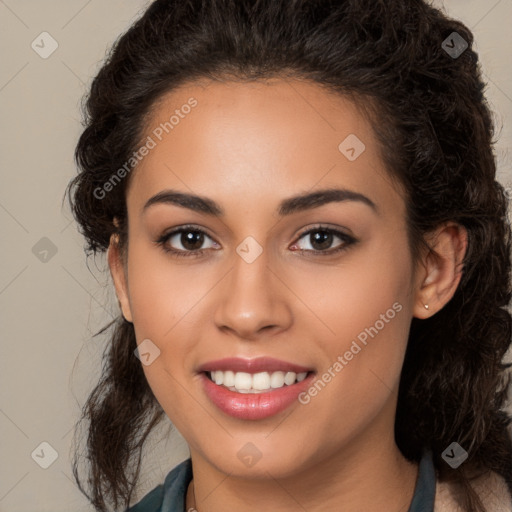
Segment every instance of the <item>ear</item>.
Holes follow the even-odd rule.
[[[111,274],[114,284],[119,304],[124,318],[129,322],[133,322],[130,306],[127,280],[124,265],[121,256],[119,246],[119,239],[117,234],[112,234],[110,238],[110,243],[107,252],[107,258]]]
[[[468,241],[467,230],[462,226],[453,222],[449,222],[441,226],[432,234],[426,240],[431,249],[423,258],[418,270],[415,303],[413,309],[413,316],[422,319],[428,318],[440,310],[448,303],[455,293],[462,276],[463,267],[462,263],[467,249]],[[428,309],[424,307],[428,304]]]

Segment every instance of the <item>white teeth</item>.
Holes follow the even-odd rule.
[[[224,374],[224,380],[223,384],[228,387],[233,387],[235,384],[235,376],[234,372],[230,371],[226,371],[224,372],[219,372]]]
[[[295,383],[296,379],[296,373],[292,372],[287,372],[284,377],[284,382],[286,385],[290,385]]]
[[[279,372],[274,372],[270,377],[270,387],[273,388],[279,388],[283,387],[284,383],[284,372],[278,371]]]
[[[300,382],[306,378],[307,374],[307,372],[301,372],[303,373],[298,373],[297,376],[297,381]]]
[[[235,375],[235,382],[234,387],[238,390],[250,390],[252,386],[252,379],[251,374],[243,372],[237,372]]]
[[[292,385],[305,379],[308,372],[303,372],[299,373],[278,371],[270,373],[268,372],[261,372],[253,374],[242,372],[224,371],[218,370],[209,372],[212,381],[219,385],[223,385],[233,391],[244,393],[256,393],[281,388],[286,385]]]
[[[268,372],[259,372],[261,373],[257,373],[252,376],[252,385],[253,389],[260,390],[264,390],[269,388],[270,386],[270,376]]]

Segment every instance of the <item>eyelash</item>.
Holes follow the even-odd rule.
[[[189,232],[203,234],[209,238],[211,238],[206,232],[192,225],[186,225],[170,232],[164,234],[156,240],[156,244],[161,247],[163,251],[177,257],[200,257],[206,249],[202,249],[191,251],[174,249],[167,246],[168,240],[177,234]],[[305,249],[296,249],[300,253],[313,253],[320,256],[328,256],[339,253],[346,250],[358,241],[345,233],[335,229],[326,227],[319,225],[303,233],[298,237],[297,241],[310,234],[316,232],[322,232],[332,234],[341,239],[344,243],[334,249],[325,251]]]

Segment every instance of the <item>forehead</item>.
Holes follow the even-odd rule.
[[[136,167],[128,193],[128,201],[141,207],[143,200],[168,187],[210,196],[214,193],[219,202],[264,197],[267,203],[275,196],[276,202],[292,192],[337,186],[356,189],[364,188],[368,195],[379,195],[384,191],[393,193],[369,119],[349,98],[328,91],[316,83],[295,80],[274,79],[263,82],[232,82],[206,81],[189,83],[164,95],[153,108],[147,123],[143,140],[152,147]]]

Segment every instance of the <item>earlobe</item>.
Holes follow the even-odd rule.
[[[119,240],[118,235],[113,234],[110,239],[110,243],[107,252],[107,258],[117,297],[123,316],[128,322],[132,322],[132,316],[130,307],[128,289],[124,266],[120,253],[119,246]]]
[[[454,223],[447,223],[438,228],[428,242],[431,248],[424,258],[422,269],[421,279],[416,291],[416,299],[413,310],[413,316],[423,319],[430,317],[445,306],[451,299],[455,293],[462,277],[463,267],[462,263],[467,250],[468,241],[467,230],[461,225]]]

